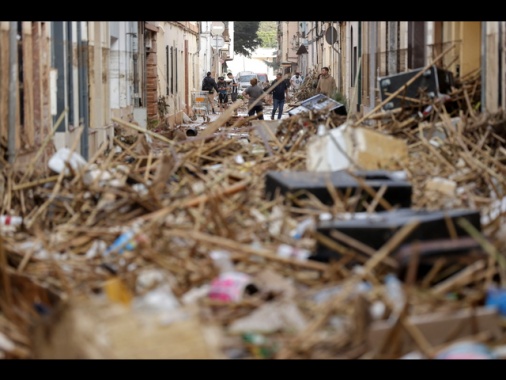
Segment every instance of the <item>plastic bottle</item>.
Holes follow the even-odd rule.
[[[300,222],[295,229],[291,233],[293,238],[298,239],[302,238],[302,237],[307,229],[313,227],[314,225],[314,220],[311,218],[307,218]]]
[[[235,270],[233,263],[228,252],[215,250],[210,253],[215,265],[219,270],[220,272],[219,276],[212,281],[209,289],[208,296],[211,299],[229,302],[236,302],[240,301],[245,293],[249,293],[249,289],[253,286],[251,277],[247,274]]]
[[[460,342],[452,345],[443,351],[438,354],[435,358],[436,359],[457,360],[455,359],[465,360],[480,359],[484,360],[496,358],[494,354],[488,347],[481,343],[473,342]]]
[[[0,218],[0,225],[7,225],[18,226],[22,224],[23,220],[23,218],[19,216],[1,215]]]
[[[138,228],[134,226],[128,229],[119,236],[106,250],[104,254],[108,255],[115,252],[122,254],[125,250],[132,250],[136,247],[137,243],[135,239],[139,232]]]
[[[292,246],[285,244],[280,244],[277,251],[278,255],[284,258],[290,258],[303,261],[307,260],[311,255],[310,251],[305,249]]]
[[[401,281],[393,274],[387,274],[385,277],[385,283],[387,295],[389,299],[392,303],[394,313],[400,313],[402,310],[406,301],[404,290]]]

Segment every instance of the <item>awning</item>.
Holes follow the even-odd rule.
[[[306,47],[303,43],[299,48],[296,53],[298,55],[304,54],[308,54],[308,52]]]

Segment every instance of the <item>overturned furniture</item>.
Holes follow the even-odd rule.
[[[308,194],[312,194],[324,204],[331,205],[334,201],[331,192],[332,188],[341,195],[343,202],[352,197],[358,197],[354,211],[361,211],[365,209],[364,203],[378,202],[376,210],[383,210],[393,207],[411,207],[412,188],[410,183],[404,180],[396,178],[393,173],[385,170],[359,171],[352,174],[344,169],[338,171],[317,172],[309,171],[268,171],[265,178],[265,191],[267,199],[273,199],[278,194],[302,199],[307,198]],[[383,187],[381,199],[375,199],[377,194]],[[330,192],[328,186],[331,186]]]
[[[437,67],[433,65],[420,75],[423,68],[416,69],[406,72],[378,78],[381,100],[385,101],[389,96],[405,86],[398,96],[395,97],[383,106],[383,110],[391,110],[396,108],[418,104],[417,100],[423,95],[433,99],[440,98],[449,93],[454,85],[453,73]]]
[[[318,94],[305,100],[301,102],[300,106],[293,109],[289,110],[288,114],[291,116],[298,114],[302,112],[317,111],[324,111],[322,110],[332,111],[339,115],[347,115],[347,112],[345,106],[333,99],[322,94]]]
[[[347,260],[349,264],[364,263],[368,257],[366,251],[376,251],[383,247],[400,229],[412,222],[415,226],[412,231],[404,237],[402,244],[438,239],[445,239],[469,236],[466,229],[461,226],[459,220],[464,219],[478,231],[481,231],[480,212],[475,210],[461,209],[431,211],[427,210],[415,210],[404,208],[396,210],[371,213],[357,213],[347,220],[330,220],[320,222],[316,229],[317,233],[334,241],[332,245],[341,247],[341,253],[325,244],[321,238],[318,242],[315,253],[310,259],[324,262],[333,261],[338,261],[343,258],[342,252],[347,252]],[[358,242],[370,249],[354,250],[352,242]],[[397,249],[392,249],[391,255],[396,256]]]

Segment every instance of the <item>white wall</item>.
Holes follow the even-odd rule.
[[[227,62],[228,69],[235,75],[241,71],[251,71],[261,73],[267,73],[270,79],[274,79],[275,75],[273,69],[264,62],[265,59],[271,61],[274,57],[276,49],[270,49],[260,48],[253,52],[250,58],[246,57],[242,55],[235,54],[233,60]]]

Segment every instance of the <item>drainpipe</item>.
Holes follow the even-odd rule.
[[[10,22],[9,34],[10,40],[9,48],[10,58],[10,67],[9,98],[9,114],[8,137],[8,160],[11,165],[14,161],[16,152],[15,151],[16,115],[16,111],[18,88],[18,83],[17,79],[18,71],[18,53],[17,30],[17,22]]]
[[[370,62],[369,69],[369,74],[370,106],[371,111],[375,106],[376,97],[375,99],[376,94],[375,90],[376,86],[376,51],[377,37],[376,39],[377,31],[377,22],[372,21],[368,23],[369,31],[369,53],[370,57],[369,62]]]
[[[498,108],[501,108],[502,104],[503,82],[502,64],[503,60],[503,42],[502,21],[499,21],[499,50],[498,71],[498,82],[499,86],[498,91]]]
[[[138,26],[138,22],[133,22],[128,24],[130,30],[134,29],[134,32],[127,32],[126,34],[129,38],[129,53],[132,54],[133,70],[133,98],[133,107],[140,107],[139,86],[139,77],[138,62],[139,56],[138,47],[139,43],[138,36],[139,27]]]
[[[487,52],[487,23],[484,21],[482,21],[481,26],[481,112],[484,112],[487,107],[486,106],[487,96],[486,98],[487,78],[487,66],[486,62]]]
[[[333,32],[331,37],[332,59],[332,65],[334,65],[334,50],[338,55],[338,73],[334,75],[336,79],[336,85],[339,93],[343,93],[345,92],[342,87],[342,64],[341,55],[342,43],[341,23],[342,22],[338,21],[338,27],[336,31],[338,30],[338,43],[339,48],[337,50],[335,47],[335,43],[333,40]],[[330,28],[334,27],[334,22],[332,22]]]
[[[85,159],[89,159],[89,114],[88,110],[89,106],[88,97],[88,54],[87,31],[87,22],[77,22],[78,68],[78,78],[79,114],[79,122],[83,128],[83,132],[81,135],[81,154]]]
[[[337,85],[340,93],[344,94],[345,92],[343,89],[343,83],[342,85],[343,80],[342,67],[342,61],[341,50],[343,45],[341,28],[341,24],[339,21],[338,25],[339,33],[338,40],[339,38],[339,47],[337,52],[338,54],[338,65],[339,75],[337,75],[338,81]],[[333,43],[331,47],[335,50],[336,50]]]
[[[357,67],[357,70],[359,70],[358,75],[357,92],[358,90],[357,97],[357,112],[359,112],[361,103],[362,94],[361,90],[362,80],[361,82],[362,71],[360,67]],[[358,57],[361,57],[362,53],[361,48],[362,50],[362,23],[360,20],[358,23]],[[361,58],[358,62],[362,62]]]

